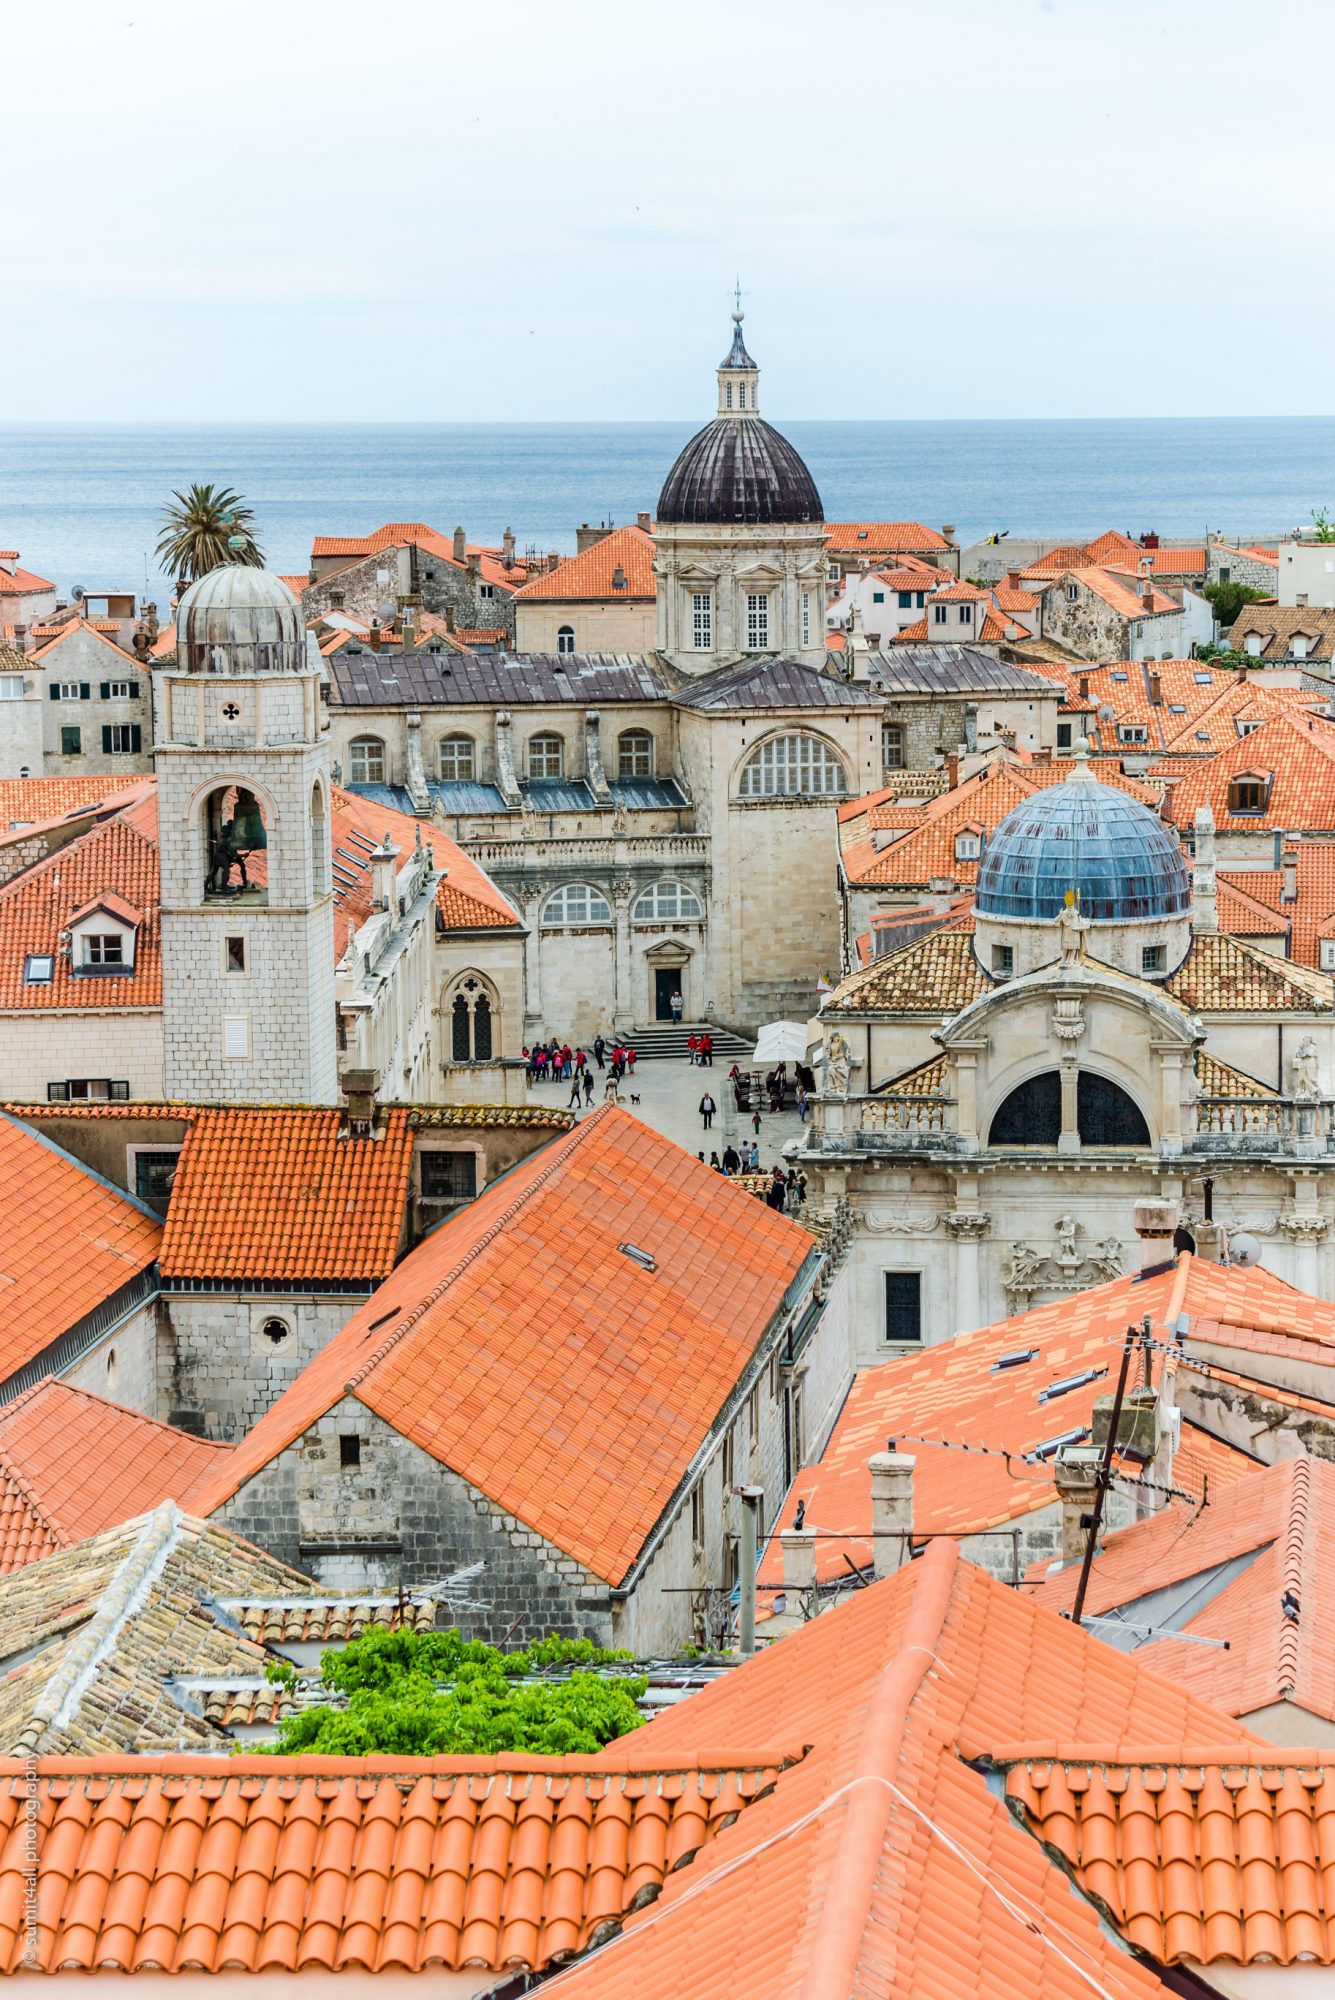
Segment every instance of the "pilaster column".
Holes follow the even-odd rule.
[[[1184,1052],[1180,1046],[1153,1042],[1153,1047],[1160,1057],[1160,1132],[1161,1152],[1175,1157],[1182,1150],[1182,1094],[1181,1075]]]
[[[620,1035],[628,1032],[635,1018],[634,973],[630,916],[632,884],[627,878],[613,881],[612,890],[615,927],[613,1011],[614,1030]]]
[[[535,1036],[543,1032],[543,1006],[542,1002],[540,914],[546,891],[546,885],[536,884],[531,887],[523,905],[527,934],[524,941],[524,988],[525,996],[523,1041],[530,1046]],[[449,1023],[441,1021],[442,1042],[449,1033]]]
[[[1061,1127],[1057,1149],[1060,1154],[1073,1154],[1081,1151],[1078,1131],[1078,1064],[1074,1057],[1063,1057],[1060,1067],[1061,1095]]]
[[[954,1044],[949,1052],[953,1064],[956,1130],[963,1148],[970,1152],[979,1150],[981,1139],[978,1129],[977,1088],[977,1067],[979,1054],[986,1043],[980,1039]]]

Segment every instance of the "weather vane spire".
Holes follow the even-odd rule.
[[[734,321],[740,325],[744,317],[741,301],[740,277],[738,274],[735,285],[735,304],[733,314]]]

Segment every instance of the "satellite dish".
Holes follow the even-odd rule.
[[[397,606],[393,601],[386,600],[377,607],[377,618],[382,625],[393,625],[396,616]]]
[[[1101,721],[1108,721],[1113,720],[1116,712],[1113,706],[1105,703],[1098,708],[1098,716]]]
[[[71,594],[72,599],[76,602],[82,602],[86,594],[84,587],[80,585],[76,585],[72,587]]]
[[[1259,1264],[1263,1250],[1256,1237],[1246,1232],[1237,1232],[1228,1241],[1229,1260],[1232,1264],[1241,1268],[1249,1268]]]

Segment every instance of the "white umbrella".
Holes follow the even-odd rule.
[[[782,1062],[806,1062],[808,1040],[806,1023],[782,1020],[762,1025],[751,1060],[752,1066],[757,1068]]]

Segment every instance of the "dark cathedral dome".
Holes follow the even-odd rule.
[[[821,500],[809,471],[795,448],[775,429],[757,416],[720,416],[696,434],[683,449],[665,480],[657,507],[658,522],[685,524],[718,524],[821,523],[824,518]]]

